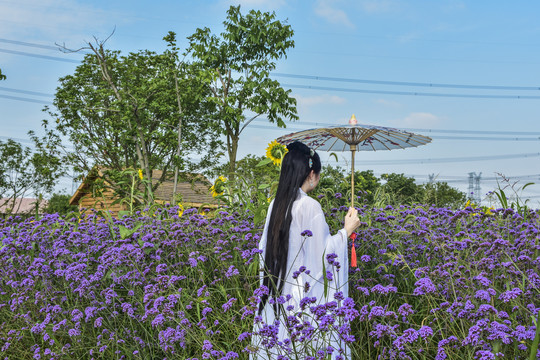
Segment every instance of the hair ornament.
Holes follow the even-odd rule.
[[[310,153],[308,162],[310,170],[313,166],[313,159],[312,159],[314,155],[314,150],[310,148]]]

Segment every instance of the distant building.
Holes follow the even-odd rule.
[[[43,214],[48,205],[47,200],[43,199],[41,200],[33,198],[18,198],[14,199],[10,198],[0,198],[0,215],[4,216],[13,215],[36,215],[36,206],[39,215]]]
[[[94,169],[87,175],[70,200],[70,205],[77,205],[81,209],[92,209],[109,211],[114,215],[121,211],[129,210],[129,204],[119,201],[120,199],[108,185],[105,180],[104,186],[95,186],[97,181],[103,180],[103,173],[101,169],[99,170]],[[178,182],[177,187],[177,195],[181,196],[183,207],[202,207],[213,208],[217,207],[217,201],[210,195],[210,182],[203,176],[199,174],[194,174],[191,181]],[[158,186],[154,193],[154,198],[157,203],[165,204],[171,202],[174,185],[173,180],[166,180]],[[152,183],[155,185],[162,175],[162,170],[154,170],[152,176]]]

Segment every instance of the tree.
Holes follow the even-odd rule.
[[[393,204],[412,204],[421,200],[421,193],[422,189],[421,186],[417,185],[414,178],[408,177],[403,174],[390,173],[392,174],[382,174],[380,178],[387,182],[382,186],[385,193],[390,195]]]
[[[5,80],[6,78],[7,77],[3,74],[2,73],[1,68],[0,70],[0,80]]]
[[[30,191],[35,196],[39,198],[51,192],[56,184],[59,177],[65,173],[65,168],[60,158],[59,147],[59,138],[55,137],[52,138],[46,137],[39,138],[30,130],[29,135],[33,143],[34,150],[19,143],[11,139],[4,142],[0,140],[0,196],[5,198],[4,202],[11,202],[15,203],[15,199],[25,197]],[[19,209],[11,209],[16,212]]]
[[[225,135],[229,161],[229,172],[234,178],[239,137],[248,124],[260,115],[265,115],[271,123],[276,123],[280,127],[286,127],[283,118],[297,121],[296,100],[290,96],[290,90],[284,90],[277,81],[270,79],[269,74],[276,66],[276,60],[286,56],[287,50],[294,46],[292,27],[276,19],[275,13],[271,13],[252,10],[245,16],[240,13],[240,6],[231,6],[227,12],[227,18],[224,22],[225,30],[220,37],[213,35],[208,28],[198,29],[189,38],[188,52],[206,70],[205,79],[211,95],[208,99],[216,106],[213,116],[221,125],[221,133]]]
[[[346,170],[339,166],[335,167],[328,165],[322,168],[319,184],[314,195],[323,195],[335,196],[335,194],[341,194],[343,200],[343,204],[350,204],[351,179],[350,170]],[[374,175],[372,170],[365,170],[361,171],[355,171],[355,191],[356,195],[362,198],[354,201],[357,205],[365,203],[372,205],[375,192],[380,185],[379,179]]]
[[[432,204],[438,207],[442,207],[446,206],[454,208],[459,208],[465,203],[466,199],[466,194],[459,190],[450,186],[445,182],[436,182],[434,183],[428,183],[423,186],[423,198],[422,202],[427,205],[431,205]]]
[[[171,34],[166,38],[171,48],[161,54],[146,50],[130,53],[123,57],[119,51],[112,51],[104,49],[104,42],[88,43],[91,54],[87,54],[73,75],[62,77],[53,102],[58,112],[50,111],[51,116],[57,118],[56,128],[52,130],[68,138],[75,149],[67,152],[68,162],[80,173],[88,173],[95,164],[110,170],[105,173],[112,187],[121,194],[124,190],[114,178],[126,168],[141,169],[144,179],[151,179],[153,169],[163,170],[161,178],[156,182],[146,181],[146,202],[151,202],[154,189],[169,176],[171,169],[178,168],[184,171],[193,171],[209,166],[214,160],[208,149],[220,149],[220,141],[214,137],[215,129],[210,121],[200,121],[205,95],[203,85],[199,84],[198,69],[187,65],[179,67],[175,39]],[[192,160],[193,154],[205,154],[200,161]]]
[[[57,213],[61,215],[65,215],[73,211],[78,211],[78,206],[69,204],[70,196],[66,194],[62,194],[54,193],[48,201],[48,205],[44,212],[52,214]]]

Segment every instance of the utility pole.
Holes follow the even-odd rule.
[[[476,172],[472,172],[468,173],[469,177],[468,198],[472,201],[478,205],[480,205],[481,199],[481,188],[480,183],[482,172],[480,172],[477,176]]]

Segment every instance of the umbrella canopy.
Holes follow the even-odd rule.
[[[379,126],[358,124],[354,115],[353,115],[348,125],[342,126],[333,126],[322,128],[311,129],[285,135],[276,139],[279,143],[286,145],[295,141],[300,141],[315,150],[328,151],[351,151],[352,161],[351,165],[352,169],[351,186],[351,206],[354,206],[354,159],[356,151],[371,151],[401,149],[423,145],[431,142],[431,138],[403,130],[392,128]]]

